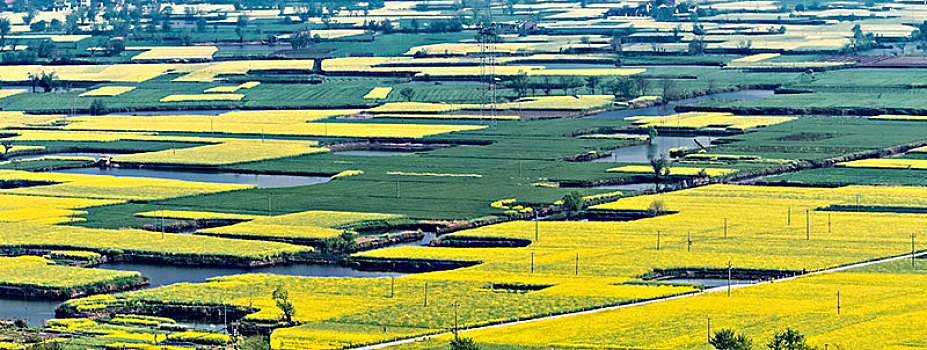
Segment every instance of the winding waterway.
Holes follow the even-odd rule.
[[[674,136],[657,136],[648,144],[617,148],[609,151],[613,155],[593,160],[593,162],[639,163],[648,163],[651,155],[657,158],[664,157],[670,159],[670,150],[683,147],[690,149],[699,149],[701,146],[708,147],[716,137],[700,136],[695,137],[691,136],[684,137]]]
[[[319,264],[297,264],[252,268],[206,267],[199,267],[159,265],[136,263],[107,263],[96,267],[102,269],[126,271],[139,271],[142,275],[150,278],[151,284],[143,289],[159,287],[179,283],[200,283],[215,277],[254,273],[259,273],[292,276],[319,277],[344,277],[359,278],[398,277],[406,274],[390,272],[359,271],[337,265]],[[60,301],[28,300],[12,298],[0,298],[0,318],[17,318],[24,319],[31,326],[39,326],[49,319],[55,318],[54,310]]]
[[[330,181],[331,177],[321,176],[250,174],[188,169],[138,168],[109,168],[89,167],[57,170],[53,173],[102,175],[166,179],[188,181],[217,183],[254,185],[260,188],[280,188],[302,186],[324,183]]]

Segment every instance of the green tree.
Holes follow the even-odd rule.
[[[605,87],[610,92],[617,97],[632,97],[633,91],[634,89],[633,82],[625,78],[617,77],[613,79],[606,82]]]
[[[678,99],[680,94],[678,86],[676,81],[670,79],[666,79],[661,81],[661,95],[662,101],[666,106],[670,101]]]
[[[815,350],[816,348],[811,346],[806,343],[805,336],[799,332],[788,327],[785,331],[776,333],[771,341],[767,345],[768,348],[772,350]]]
[[[199,32],[205,32],[207,28],[207,22],[205,18],[203,17],[197,17],[196,22],[195,20],[196,26],[196,31]]]
[[[282,321],[287,325],[292,325],[293,323],[292,319],[295,314],[295,308],[289,298],[288,292],[285,288],[281,286],[274,290],[272,294],[272,298],[273,298],[277,307],[281,310],[282,316]]]
[[[91,103],[89,109],[89,113],[92,115],[101,115],[106,113],[107,109],[105,102],[101,99],[94,99]]]
[[[125,40],[119,36],[111,38],[105,43],[104,48],[105,53],[109,56],[115,56],[121,54],[125,49]]]
[[[663,177],[669,176],[670,172],[669,172],[671,161],[664,156],[657,157],[648,155],[649,161],[653,170],[653,179],[656,191],[660,191],[660,185],[663,181]]]
[[[12,28],[10,20],[4,17],[5,18],[0,18],[0,51],[3,51],[5,46],[6,36],[10,34],[12,30]]]
[[[55,72],[47,73],[42,71],[40,78],[38,82],[38,86],[43,88],[44,92],[51,92],[55,90],[60,84],[60,80]]]
[[[589,87],[593,95],[597,94],[596,93],[596,88],[599,84],[600,80],[600,77],[596,76],[590,76],[586,77],[586,86]]]
[[[7,158],[8,155],[10,151],[13,147],[15,142],[11,139],[5,138],[7,139],[4,139],[0,140],[0,145],[3,149],[2,157],[3,159]]]
[[[514,76],[511,81],[511,85],[514,90],[519,97],[523,97],[527,95],[528,90],[529,86],[529,82],[528,77],[526,73],[522,72]]]
[[[244,42],[244,30],[248,27],[250,20],[247,15],[241,15],[237,17],[235,31],[239,38],[239,42]]]
[[[574,191],[562,197],[561,199],[563,207],[571,213],[577,213],[583,210],[585,205],[585,201],[582,196],[579,192]]]
[[[749,350],[753,348],[753,342],[743,334],[738,334],[734,331],[729,329],[722,329],[722,330],[715,332],[713,336],[709,340],[709,344],[718,350]]]
[[[455,338],[450,343],[450,350],[479,350],[479,347],[475,344],[471,338],[455,336]]]
[[[404,87],[399,90],[400,95],[404,98],[409,102],[411,102],[414,97],[415,93],[415,91],[410,87]]]
[[[39,13],[37,9],[33,8],[30,8],[23,17],[23,22],[28,25],[32,23]]]
[[[309,29],[303,29],[292,34],[290,40],[291,47],[295,50],[303,49],[309,46],[313,42],[312,33]]]
[[[846,50],[857,53],[863,50],[870,48],[874,43],[875,39],[872,33],[864,33],[861,28],[860,24],[856,24],[852,29],[852,36]]]
[[[328,238],[322,241],[322,247],[325,252],[335,254],[343,254],[353,252],[357,246],[357,234],[351,231],[343,231],[339,236]]]

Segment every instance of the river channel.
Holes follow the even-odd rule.
[[[359,271],[337,265],[319,264],[298,264],[253,268],[193,267],[186,267],[131,263],[106,263],[96,268],[125,271],[137,271],[151,279],[151,284],[143,289],[153,288],[178,283],[200,283],[214,277],[226,276],[251,273],[260,273],[293,276],[320,277],[346,277],[359,278],[396,277],[404,275],[403,273]],[[26,300],[11,298],[0,298],[0,319],[7,318],[17,318],[24,319],[31,326],[41,326],[46,320],[54,318],[54,309],[61,301]]]

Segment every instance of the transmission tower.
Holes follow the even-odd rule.
[[[491,117],[492,124],[496,122],[497,110],[497,86],[498,81],[495,70],[496,66],[496,60],[495,58],[496,48],[495,44],[498,39],[496,31],[496,25],[492,18],[491,0],[486,0],[486,19],[480,22],[479,33],[479,59],[481,90],[481,118]],[[487,105],[489,114],[487,116]]]

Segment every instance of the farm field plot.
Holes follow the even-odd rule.
[[[488,348],[507,345],[532,346],[555,346],[587,348],[621,346],[648,348],[707,349],[707,318],[711,319],[712,330],[733,329],[745,333],[757,343],[766,343],[777,332],[789,327],[806,334],[809,344],[848,347],[864,346],[873,349],[918,348],[923,342],[923,334],[916,330],[916,320],[924,315],[923,296],[917,292],[925,282],[924,275],[854,272],[801,278],[790,281],[734,290],[729,298],[721,291],[688,299],[663,302],[637,307],[514,326],[496,330],[484,330],[465,333]],[[867,334],[864,329],[891,329],[885,334]],[[841,309],[837,314],[836,291],[841,293]],[[782,307],[770,308],[771,303]]]
[[[624,198],[596,206],[592,210],[625,210],[645,212],[656,202],[663,206],[665,215],[625,222],[539,222],[535,241],[535,222],[517,221],[453,233],[447,237],[452,240],[509,239],[531,242],[527,248],[485,248],[405,247],[361,253],[359,257],[379,259],[418,259],[482,261],[475,269],[488,271],[529,272],[532,252],[535,257],[535,271],[541,273],[573,274],[578,253],[581,275],[625,276],[629,278],[644,275],[654,269],[691,268],[723,268],[729,260],[738,268],[796,271],[812,271],[875,258],[910,253],[910,232],[918,230],[914,223],[919,216],[912,214],[821,211],[817,209],[833,205],[853,205],[858,197],[862,206],[892,206],[917,208],[921,206],[920,188],[851,186],[833,189],[714,185],[677,192]],[[761,210],[765,213],[761,218],[752,214]]]
[[[463,324],[475,325],[502,319],[520,318],[694,291],[689,287],[639,282],[638,277],[662,268],[723,269],[730,260],[739,271],[778,270],[788,274],[821,269],[886,256],[910,253],[910,232],[917,229],[917,214],[824,212],[813,209],[833,204],[852,203],[859,195],[864,205],[899,205],[915,207],[924,205],[923,188],[854,187],[827,189],[716,185],[672,193],[626,198],[596,207],[600,209],[645,211],[656,200],[662,200],[669,214],[628,222],[539,222],[536,242],[534,221],[517,221],[449,234],[450,240],[515,239],[531,242],[527,248],[501,248],[399,247],[356,254],[358,261],[466,261],[480,264],[469,268],[408,276],[395,279],[314,279],[309,283],[298,278],[257,275],[223,278],[206,284],[180,285],[124,294],[102,302],[92,298],[75,300],[65,305],[72,309],[86,303],[100,303],[118,311],[127,303],[188,303],[194,300],[211,305],[252,303],[262,310],[245,318],[256,321],[277,319],[280,312],[267,297],[272,287],[284,282],[296,302],[296,317],[302,323],[298,328],[275,331],[273,345],[279,349],[371,342],[428,333],[447,328],[453,323],[451,299],[461,302]],[[529,288],[525,293],[504,292],[505,288]],[[681,346],[696,341],[687,336],[671,341],[682,341]],[[761,208],[768,214],[761,217],[751,215]],[[429,306],[425,306],[425,288],[429,288]],[[383,325],[397,333],[383,335]],[[804,216],[809,214],[810,226],[804,227]],[[794,214],[793,222],[788,224],[788,211]],[[657,249],[657,230],[662,238]]]
[[[144,164],[203,165],[207,166],[224,165],[296,156],[317,153],[328,152],[328,148],[320,147],[314,147],[319,143],[311,141],[298,141],[278,140],[264,141],[255,139],[233,140],[215,140],[221,143],[203,146],[143,153],[119,156],[113,159],[129,164]]]
[[[97,199],[116,199],[131,200],[158,199],[246,189],[252,186],[240,185],[186,182],[171,180],[144,178],[118,177],[91,175],[43,173],[4,170],[0,172],[0,180],[7,181],[22,181],[45,182],[45,185],[1,190],[3,194],[9,194]]]
[[[0,258],[0,284],[7,288],[24,288],[30,297],[39,297],[43,296],[62,299],[76,295],[82,295],[105,290],[112,286],[116,289],[124,289],[144,283],[145,279],[136,272],[112,271],[100,269],[91,269],[60,265],[41,257],[28,256]]]
[[[45,224],[1,223],[5,231],[0,236],[3,240],[0,246],[8,249],[25,248],[64,248],[78,250],[85,250],[103,253],[119,253],[149,257],[169,264],[174,259],[181,263],[185,260],[207,263],[211,261],[223,260],[227,263],[242,264],[270,261],[310,253],[312,248],[269,242],[254,242],[180,234],[167,234],[162,237],[161,233],[139,230],[105,230],[66,226],[53,226]]]
[[[73,350],[341,350],[377,344],[378,348],[451,350],[640,349],[744,350],[766,348],[775,333],[791,328],[807,336],[808,349],[927,349],[923,327],[925,274],[923,221],[927,212],[927,77],[927,5],[909,1],[575,1],[382,1],[270,2],[257,0],[176,2],[82,0],[0,2],[0,321],[0,349]],[[752,347],[708,344],[726,328],[753,339]],[[450,329],[491,327],[462,334],[464,341],[451,343]],[[729,278],[740,285],[729,296],[717,287]],[[398,344],[393,341],[439,334],[428,341]]]
[[[216,116],[169,116],[147,117],[112,115],[74,118],[64,129],[79,130],[129,131],[158,132],[214,132],[234,134],[263,134],[339,137],[397,137],[420,138],[424,136],[467,130],[481,129],[486,127],[479,125],[450,125],[401,123],[397,124],[375,123],[339,123],[314,121],[331,116],[350,114],[356,111],[348,110],[319,110],[317,111],[270,112],[265,114],[253,112],[233,112]],[[213,96],[218,94],[206,94],[205,96]]]
[[[337,237],[347,230],[335,228],[357,222],[364,221],[383,220],[401,217],[398,215],[371,213],[335,212],[325,211],[310,211],[306,212],[259,218],[234,225],[203,230],[197,232],[216,236],[241,237],[249,237],[270,239],[318,240]]]

